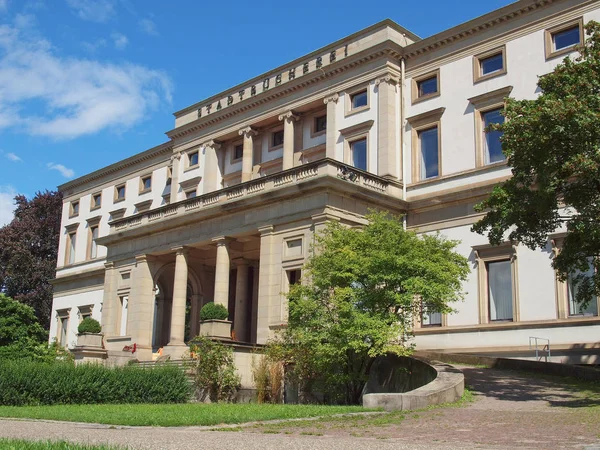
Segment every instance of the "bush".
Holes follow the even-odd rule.
[[[284,366],[282,362],[275,360],[268,355],[255,355],[252,360],[252,372],[253,378],[257,391],[257,403],[282,403],[283,399]]]
[[[78,327],[78,331],[80,334],[85,333],[101,333],[101,327],[100,323],[96,320],[90,317],[86,317],[81,322]]]
[[[200,319],[204,321],[205,320],[226,320],[228,317],[228,311],[226,307],[221,304],[216,304],[213,302],[209,302],[203,306],[200,312]]]
[[[187,367],[190,368],[193,373],[196,400],[203,401],[208,397],[213,402],[233,400],[240,386],[241,378],[237,375],[233,357],[233,352],[232,348],[217,341],[213,341],[205,337],[197,337],[190,344],[190,349],[189,356],[185,358]]]
[[[51,363],[22,360],[18,361],[0,360],[0,405],[14,406],[64,404],[139,403],[182,403],[189,400],[191,392],[190,384],[184,372],[178,367],[163,365],[152,368],[142,368],[138,366],[127,366],[110,368],[94,364],[73,365],[72,363],[59,361]]]

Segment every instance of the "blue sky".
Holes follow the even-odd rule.
[[[426,37],[511,3],[505,0],[464,0],[457,2],[445,0],[382,2],[347,0],[261,1],[257,2],[182,0],[0,0],[0,226],[12,217],[12,199],[17,192],[31,197],[38,190],[55,189],[57,185],[164,142],[166,132],[174,127],[173,112],[219,92],[386,18],[390,18],[421,37]]]

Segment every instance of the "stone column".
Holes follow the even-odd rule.
[[[205,153],[204,172],[204,187],[203,194],[204,194],[221,189],[221,175],[218,158],[218,152],[221,147],[221,144],[213,140],[203,143]]]
[[[259,344],[265,344],[269,338],[269,327],[277,318],[273,310],[278,305],[281,288],[279,275],[281,269],[280,264],[275,264],[274,256],[275,238],[273,233],[274,228],[271,224],[258,229],[261,235],[260,246],[259,275],[256,334],[256,342]]]
[[[336,108],[339,97],[340,96],[336,93],[324,99],[324,102],[327,106],[326,133],[326,157],[328,158],[335,159],[336,155],[336,147],[338,131],[336,125]]]
[[[215,276],[215,283],[213,300],[215,304],[221,304],[227,308],[228,308],[229,296],[229,282],[230,268],[229,245],[230,239],[224,236],[220,236],[212,239],[217,245]]]
[[[377,175],[393,180],[398,180],[400,172],[399,170],[400,151],[399,144],[399,120],[397,90],[399,83],[399,79],[389,74],[375,81],[378,88],[378,164]]]
[[[116,323],[118,310],[116,289],[117,287],[117,273],[113,262],[106,262],[105,265],[104,291],[103,295],[102,314],[101,320],[103,332],[107,337],[117,335],[116,329],[117,325]]]
[[[294,132],[294,122],[300,118],[291,111],[289,111],[279,116],[279,120],[284,122],[284,132],[283,155],[283,160],[282,169],[286,170],[294,167],[294,141],[295,137]]]
[[[247,261],[243,259],[237,261],[237,272],[235,298],[234,323],[234,329],[236,340],[243,342],[248,342],[249,340],[248,332],[249,318],[247,313],[248,309],[249,294],[248,285],[248,277],[249,265]]]
[[[183,247],[178,247],[173,249],[176,253],[174,282],[173,293],[170,338],[168,346],[180,346],[184,345],[186,303],[188,274],[187,255],[187,250]]]
[[[171,181],[170,204],[177,202],[178,191],[179,187],[179,171],[181,156],[181,152],[177,152],[171,156]]]
[[[147,255],[138,255],[136,258],[136,266],[132,272],[131,290],[129,298],[128,309],[128,334],[131,335],[132,340],[137,346],[137,351],[134,357],[141,361],[152,360],[152,339],[154,308],[154,285]]]
[[[243,136],[243,147],[242,170],[242,182],[250,181],[252,177],[253,159],[253,136],[257,135],[257,131],[248,126],[246,128],[239,130],[239,135]]]
[[[200,317],[199,316],[200,308],[202,300],[202,295],[197,294],[193,294],[191,298],[191,302],[190,321],[191,319],[190,328],[190,337],[194,337],[198,336],[199,332],[199,321]]]

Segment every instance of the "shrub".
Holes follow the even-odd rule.
[[[228,317],[228,310],[224,305],[220,304],[216,304],[213,302],[209,302],[203,306],[200,312],[200,319],[204,321],[205,320],[226,320]]]
[[[253,357],[252,362],[252,372],[253,378],[257,391],[257,403],[281,403],[283,399],[284,371],[284,366],[282,362],[274,359],[268,355]]]
[[[232,401],[240,386],[241,378],[237,375],[233,357],[233,349],[217,341],[213,341],[205,337],[197,337],[191,342],[189,356],[185,357],[187,367],[192,371],[193,375],[196,400],[203,401],[208,397],[212,402],[225,401]]]
[[[138,366],[127,366],[110,368],[95,364],[84,364],[76,366],[69,362],[58,361],[51,363],[22,360],[18,361],[0,360],[0,405],[19,406],[32,405],[121,403],[181,403],[189,400],[191,392],[190,384],[184,372],[178,367],[163,365],[152,368],[142,368]]]
[[[81,335],[81,333],[101,333],[101,327],[100,323],[96,320],[90,317],[86,317],[81,322],[78,327],[78,331]]]

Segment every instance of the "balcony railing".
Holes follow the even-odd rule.
[[[128,217],[110,221],[111,233],[133,228],[179,216],[249,197],[265,192],[277,190],[288,185],[306,183],[320,177],[333,177],[378,193],[391,196],[398,199],[402,199],[402,185],[398,182],[394,182],[363,171],[331,159],[326,158],[290,169],[199,196]]]

